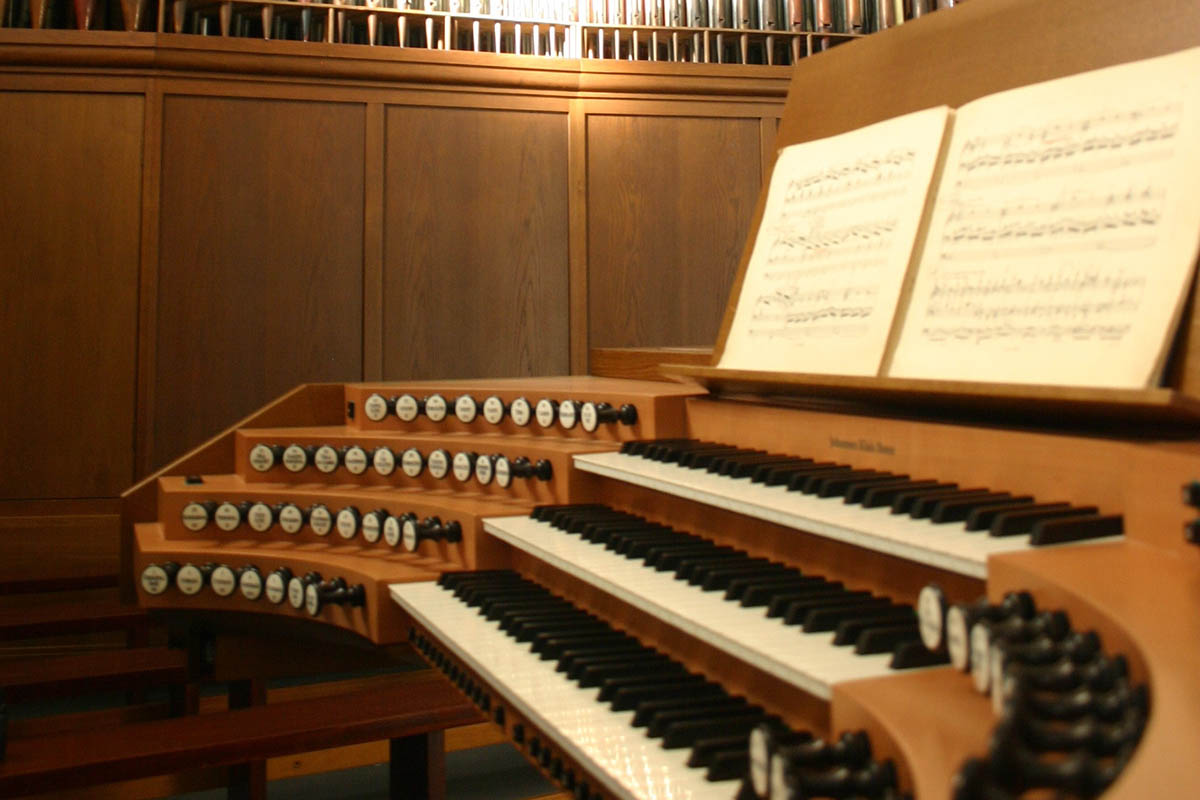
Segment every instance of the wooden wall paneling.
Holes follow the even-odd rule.
[[[155,379],[155,354],[158,313],[159,216],[161,183],[162,127],[163,92],[157,80],[150,82],[145,95],[144,132],[138,303],[138,351],[134,440],[134,462],[136,475],[144,475],[151,469],[153,461],[153,432],[152,421]]]
[[[588,323],[587,184],[587,114],[585,100],[571,100],[569,111],[569,142],[568,165],[570,186],[569,203],[570,214],[569,269],[569,306],[570,370],[571,374],[587,374],[590,370]]]
[[[762,185],[766,185],[769,181],[778,151],[776,143],[780,119],[773,116],[763,116],[760,120],[761,168],[761,177]]]
[[[651,106],[640,114],[590,114],[587,124],[588,169],[587,182],[590,346],[594,347],[709,345],[714,342],[761,184],[762,149],[759,117],[658,116]]]
[[[132,479],[140,201],[142,188],[143,97],[135,94],[0,91],[0,119],[6,120],[0,141],[0,171],[4,186],[0,201],[0,328],[7,337],[0,358],[6,389],[0,393],[0,446],[5,466],[0,472],[0,499],[113,496]]]
[[[62,580],[66,581],[116,575],[119,567],[119,502],[113,499],[93,501],[44,501],[37,503],[0,502],[0,584],[18,584]]]
[[[363,379],[370,381],[383,379],[383,236],[384,156],[384,104],[372,101],[366,107],[364,164],[365,196],[363,227],[364,258],[363,267]]]
[[[153,464],[161,464],[300,382],[361,380],[363,368],[362,330],[365,112],[363,104],[167,95],[164,99],[158,312],[153,417]]]
[[[384,375],[385,379],[552,374],[564,374],[569,368],[568,323],[568,119],[563,112],[396,106],[387,107],[386,128],[384,286]]]

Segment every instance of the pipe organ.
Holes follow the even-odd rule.
[[[130,578],[146,608],[281,616],[351,631],[377,644],[407,643],[456,683],[541,771],[580,798],[876,797],[880,798],[1141,797],[1192,791],[1197,783],[1181,756],[1195,746],[1200,644],[1193,613],[1200,567],[1182,532],[1195,513],[1178,494],[1200,476],[1200,463],[1189,440],[1145,433],[999,426],[865,409],[709,395],[694,384],[576,377],[301,387],[216,441],[143,486],[128,502],[136,517]]]

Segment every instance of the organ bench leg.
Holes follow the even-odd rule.
[[[266,760],[258,760],[229,766],[227,800],[266,800],[267,794]],[[263,705],[266,703],[266,682],[259,679],[247,679],[228,682],[228,705],[231,710]]]
[[[437,730],[428,733],[390,739],[389,750],[390,765],[389,776],[389,797],[393,800],[445,800],[445,748],[443,731]]]

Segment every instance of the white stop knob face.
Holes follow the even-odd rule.
[[[256,570],[247,570],[240,575],[239,586],[241,593],[245,599],[253,601],[257,600],[262,595],[263,587],[263,582],[260,573]]]
[[[393,548],[397,546],[401,538],[401,524],[399,518],[390,515],[384,523],[383,530],[383,536],[386,543]]]
[[[314,464],[320,472],[327,474],[331,473],[337,469],[339,461],[336,449],[329,445],[322,445],[316,451],[314,455]]]
[[[333,526],[333,515],[325,506],[319,505],[312,508],[309,516],[310,526],[315,533],[320,536],[325,536],[329,534]]]
[[[977,624],[971,629],[970,638],[971,663],[970,665],[972,681],[978,692],[987,693],[990,684],[991,670],[991,662],[990,653],[991,649],[990,632],[987,626],[982,624]]]
[[[445,398],[438,394],[433,394],[426,399],[425,404],[425,415],[433,422],[440,422],[444,420],[447,414],[448,406]]]
[[[749,772],[752,784],[756,797],[762,798],[766,797],[769,789],[769,749],[765,733],[760,728],[756,728],[750,732],[748,744],[749,764]]]
[[[197,595],[203,587],[204,582],[202,573],[197,567],[191,564],[187,564],[180,569],[176,576],[176,585],[183,594],[188,595]]]
[[[219,505],[214,514],[214,519],[218,528],[223,531],[230,532],[237,528],[241,522],[241,513],[237,506],[229,502],[224,502]]]
[[[454,409],[456,417],[465,424],[473,422],[478,413],[477,405],[474,399],[469,395],[462,395],[456,399]]]
[[[364,413],[369,421],[379,422],[386,418],[388,410],[388,405],[386,399],[381,395],[377,393],[373,393],[367,397],[363,405]]]
[[[503,401],[498,397],[493,395],[485,399],[483,406],[483,415],[485,420],[492,425],[497,425],[503,420],[505,409]]]
[[[415,448],[408,448],[402,453],[401,460],[401,467],[404,474],[411,478],[417,478],[422,472],[425,465],[425,461],[423,456],[419,450]]]
[[[206,507],[200,503],[192,502],[184,506],[181,515],[181,520],[184,527],[191,531],[198,531],[204,528],[209,522],[209,513]]]
[[[256,471],[265,472],[271,469],[275,464],[275,458],[274,453],[271,448],[264,444],[259,443],[250,449],[249,456],[249,463]]]
[[[292,444],[285,449],[282,459],[285,468],[292,472],[301,472],[307,465],[307,455],[303,447],[299,445]]]
[[[304,515],[300,508],[293,504],[289,503],[280,510],[279,517],[279,523],[281,528],[286,532],[290,534],[297,534],[301,529],[304,522]]]
[[[450,458],[447,452],[442,449],[438,449],[431,452],[428,459],[428,468],[431,475],[435,478],[440,480],[445,478],[449,471],[450,465]]]
[[[380,515],[376,513],[369,513],[363,519],[361,524],[363,539],[369,543],[375,543],[379,540],[381,533]]]
[[[402,532],[403,544],[404,549],[410,552],[416,552],[419,542],[417,534],[417,525],[415,520],[409,519],[403,523]]]
[[[299,609],[303,607],[305,602],[306,587],[300,577],[292,577],[288,583],[287,590],[288,603],[294,608]]]
[[[553,400],[544,398],[537,402],[535,409],[535,418],[539,426],[543,428],[549,428],[553,426],[555,420],[557,408]]]
[[[573,401],[564,401],[559,405],[558,412],[559,422],[564,429],[571,429],[578,423],[577,407]]]
[[[928,584],[919,592],[917,608],[920,636],[924,645],[931,650],[936,650],[942,645],[944,628],[943,609],[944,605],[942,593],[938,588]]]
[[[527,399],[523,397],[517,397],[511,404],[509,413],[514,423],[519,426],[523,427],[529,424],[532,414],[531,408]]]
[[[340,509],[336,516],[336,525],[339,535],[344,539],[351,539],[357,534],[358,528],[358,519],[355,509],[351,507]]]
[[[419,412],[419,404],[416,398],[410,394],[404,394],[399,397],[396,402],[396,414],[402,421],[409,422],[415,420]]]
[[[496,460],[494,465],[495,479],[497,484],[502,488],[508,488],[511,484],[512,480],[511,463],[506,457],[502,456]]]
[[[961,671],[967,671],[970,659],[970,645],[965,614],[959,606],[952,606],[947,613],[946,622],[946,630],[947,648],[952,666]]]
[[[212,573],[210,579],[210,585],[214,593],[222,597],[227,597],[233,594],[237,587],[237,579],[232,569],[223,565],[216,568]]]
[[[465,452],[458,452],[453,459],[453,470],[455,478],[461,482],[466,482],[470,480],[474,470],[474,464],[470,455]]]
[[[257,532],[264,532],[270,529],[273,523],[273,513],[271,508],[263,502],[257,502],[252,505],[247,514],[247,520],[251,528]]]
[[[494,473],[492,460],[486,456],[482,456],[476,460],[475,469],[475,476],[481,485],[486,485],[491,482]]]
[[[307,613],[311,616],[318,616],[321,610],[319,593],[319,589],[317,585],[310,583],[305,588],[305,606]]]
[[[287,586],[281,575],[277,573],[271,573],[266,580],[266,594],[267,598],[271,603],[278,604],[282,602],[285,598],[287,590]]]
[[[161,566],[152,564],[144,569],[141,575],[141,586],[144,592],[150,595],[162,595],[170,585],[170,581],[166,571]]]
[[[598,410],[595,403],[591,402],[585,402],[580,411],[580,422],[583,429],[587,432],[594,432],[597,428],[599,423],[598,416]]]
[[[377,473],[383,476],[388,476],[395,470],[395,457],[393,452],[389,448],[381,447],[374,451],[372,462]]]
[[[366,471],[369,464],[367,453],[363,448],[357,445],[353,445],[347,449],[344,455],[343,461],[347,471],[354,475],[359,475]]]

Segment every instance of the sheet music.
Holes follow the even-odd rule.
[[[950,111],[943,106],[899,117],[839,136],[783,148],[774,167],[763,217],[719,365],[723,368],[870,376],[878,373],[904,276],[909,264]]]
[[[903,377],[1143,389],[1157,382],[1190,282],[1200,240],[1200,132],[1197,121],[1200,98],[1200,48],[1168,56],[1100,70],[985,97],[959,109],[910,301],[889,375]]]

